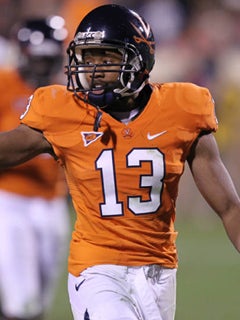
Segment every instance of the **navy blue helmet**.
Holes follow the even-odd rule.
[[[155,43],[153,33],[149,24],[137,13],[122,6],[112,4],[98,7],[93,10],[85,16],[77,28],[74,39],[69,45],[67,51],[69,58],[69,63],[67,67],[68,84],[67,86],[68,90],[72,91],[81,99],[89,101],[102,108],[106,103],[110,103],[119,98],[132,95],[140,91],[144,86],[154,65],[155,59]],[[110,65],[113,73],[113,67],[117,67],[115,71],[119,73],[118,81],[114,88],[107,88],[101,98],[96,96],[93,91],[98,89],[94,87],[94,83],[88,83],[85,77],[86,73],[92,73],[92,79],[100,67],[102,72],[109,72],[108,65],[100,65],[94,64],[90,66],[84,63],[83,54],[84,50],[89,48],[104,49],[111,49],[116,50],[122,54],[122,60],[120,64]]]

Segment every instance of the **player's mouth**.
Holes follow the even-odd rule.
[[[105,90],[103,86],[101,85],[96,85],[91,89],[93,90],[91,90],[93,94],[99,95],[104,93]]]

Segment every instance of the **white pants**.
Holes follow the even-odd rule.
[[[44,200],[40,198],[28,198],[0,191],[0,297],[1,309],[6,316],[15,318],[30,318],[42,313],[50,306],[59,275],[67,263],[67,255],[70,233],[70,220],[67,203],[64,199],[57,199],[50,201]]]
[[[74,320],[173,320],[175,315],[176,301],[176,269],[168,269],[155,265],[136,267],[132,267],[109,265],[98,265],[87,269],[78,277],[69,274],[68,287],[70,301]]]

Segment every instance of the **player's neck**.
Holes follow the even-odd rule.
[[[129,111],[123,112],[119,112],[115,111],[109,112],[110,115],[119,121],[125,124],[127,124],[131,121],[136,118],[141,111],[141,109],[140,108],[136,108]]]
[[[152,88],[148,85],[147,84],[135,99],[132,97],[126,97],[121,99],[117,101],[109,107],[108,107],[103,111],[105,111],[113,116],[113,117],[122,122],[127,123],[131,121],[137,117],[141,112],[147,104],[152,92]]]

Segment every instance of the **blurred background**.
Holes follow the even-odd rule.
[[[157,47],[156,54],[156,63],[150,79],[154,82],[168,82],[175,81],[192,82],[209,88],[216,103],[216,111],[219,122],[219,129],[216,135],[222,157],[232,176],[238,190],[240,193],[240,158],[238,129],[240,125],[240,0],[234,0],[129,0],[125,1],[73,0],[0,0],[0,68],[11,68],[15,66],[16,60],[16,54],[14,44],[11,39],[11,30],[15,24],[23,19],[31,17],[40,17],[59,14],[65,18],[69,36],[66,42],[66,46],[73,36],[77,25],[85,14],[96,6],[108,3],[114,3],[124,5],[139,12],[151,25],[155,35]],[[176,320],[239,320],[240,314],[239,293],[238,289],[240,282],[240,267],[239,256],[227,239],[220,221],[206,204],[197,190],[187,168],[180,185],[176,226],[179,231],[179,260],[177,311]],[[48,320],[59,320],[72,319],[67,296],[66,270],[56,294],[56,300]]]

